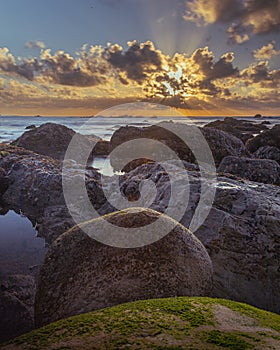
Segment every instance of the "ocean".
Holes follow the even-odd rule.
[[[0,142],[10,142],[18,138],[21,134],[25,132],[25,128],[30,125],[34,125],[37,127],[45,123],[49,122],[61,124],[73,129],[75,131],[90,135],[95,135],[105,140],[109,140],[111,136],[119,127],[127,125],[138,126],[144,127],[145,126],[149,126],[164,121],[172,120],[183,123],[192,124],[199,126],[203,126],[212,121],[217,120],[223,120],[225,117],[154,117],[95,117],[91,118],[71,117],[36,117],[14,116],[0,116]],[[238,119],[245,119],[257,122],[261,122],[268,119],[266,118],[258,119],[252,118],[238,117]],[[280,117],[271,117],[268,120],[273,124],[280,124]],[[87,123],[87,128],[80,131],[80,129],[86,121]]]

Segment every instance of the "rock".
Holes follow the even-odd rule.
[[[255,158],[260,159],[270,159],[276,161],[279,165],[280,163],[280,149],[276,147],[268,146],[263,146],[265,147],[260,147],[253,155]]]
[[[105,156],[109,155],[110,151],[110,142],[108,141],[103,140],[99,140],[96,144],[93,151],[92,155],[96,157],[101,156]]]
[[[243,350],[249,349],[262,350],[279,350],[280,346],[279,332],[280,324],[280,315],[275,314],[246,305],[227,300],[202,297],[181,297],[147,300],[142,300],[80,315],[53,323],[27,334],[23,337],[14,339],[0,348],[4,350],[11,350],[38,349],[42,350],[59,349],[104,349],[108,350],[125,349],[206,349],[216,350],[220,349]]]
[[[243,120],[239,120],[232,117],[226,117],[223,121],[219,120],[212,122],[211,122],[204,127],[210,127],[227,132],[227,133],[231,134],[240,139],[245,143],[248,139],[252,138],[254,134],[258,134],[267,129],[267,127],[262,123],[263,124],[258,124],[250,122]]]
[[[9,180],[7,176],[6,171],[2,168],[0,168],[0,199],[2,196],[8,188],[9,186],[10,181]]]
[[[246,142],[246,148],[252,153],[256,152],[259,148],[266,146],[268,146],[275,147],[280,149],[280,123],[279,125],[275,125],[272,129],[270,129],[251,139]]]
[[[253,117],[258,119],[262,118],[262,115],[261,114],[257,114]]]
[[[44,263],[41,269],[36,296],[35,309],[35,323],[40,326],[62,318],[134,300],[150,298],[159,298],[183,295],[205,295],[211,290],[212,280],[212,270],[211,261],[203,245],[185,228],[178,224],[168,235],[152,244],[144,247],[132,249],[122,249],[105,245],[98,242],[86,235],[81,229],[86,227],[92,231],[101,232],[104,228],[102,221],[97,219],[74,228],[58,238],[49,249]],[[160,213],[139,208],[133,208],[111,214],[105,217],[111,224],[122,227],[135,228],[152,223],[159,218]],[[166,216],[160,216],[168,226],[171,219]]]
[[[211,150],[217,167],[218,167],[222,160],[227,156],[245,157],[249,157],[250,155],[246,149],[242,141],[236,137],[226,132],[207,127],[201,129],[202,133],[203,133],[205,138],[209,145]]]
[[[33,307],[35,294],[35,282],[33,277],[24,275],[11,275],[13,276],[0,277],[0,330],[1,328],[0,337],[0,341],[2,342],[31,330],[34,328],[34,311]]]
[[[220,173],[228,174],[227,173],[235,175],[243,179],[268,184],[280,185],[280,167],[278,163],[272,160],[262,159],[241,158],[229,156],[224,158],[217,171]]]
[[[176,135],[184,130],[185,130],[185,134],[191,137],[192,133],[191,131],[193,127],[191,125],[169,122],[163,122],[153,126],[140,128],[132,126],[120,127],[112,136],[111,141],[111,150],[115,149],[120,145],[128,141],[140,138],[145,138],[160,141],[175,152],[181,160],[193,163],[195,162],[195,158],[192,152],[182,139]],[[242,156],[248,156],[249,154],[244,145],[239,139],[225,132],[211,128],[200,128],[201,131],[210,147],[217,166],[218,166],[224,157],[229,155]],[[123,155],[118,153],[116,158],[111,157],[110,160],[112,165],[115,170],[119,171],[123,170],[130,171],[134,169],[136,165],[141,165],[141,161],[128,166],[124,169],[120,169],[119,162]],[[158,152],[154,145],[152,150],[154,153],[159,152],[163,158],[164,161],[168,155],[162,154],[160,148]],[[134,149],[129,145],[125,153],[134,155]],[[168,127],[171,124],[177,134],[165,129],[164,127]],[[142,164],[148,163],[147,158],[141,156]],[[144,145],[149,147],[143,143],[143,149]],[[192,141],[195,142],[194,138]]]
[[[37,127],[33,124],[28,126],[24,129],[29,130],[34,129]]]
[[[4,169],[7,174],[9,185],[2,197],[5,206],[18,212],[21,211],[35,224],[36,222],[40,237],[44,237],[48,243],[64,232],[70,225],[74,225],[65,203],[62,185],[61,165],[59,161],[45,156],[39,155],[27,150],[13,146],[5,145],[0,148],[0,152],[5,155],[0,160],[0,166]],[[103,205],[106,200],[100,185],[100,174],[93,169],[86,172],[86,185],[89,197],[93,204],[97,209]],[[65,179],[71,181],[76,178],[84,178],[85,172],[78,164],[69,161],[69,166],[65,166]],[[85,199],[80,198],[80,202],[75,203],[79,206]]]
[[[279,234],[280,230],[280,191],[278,186],[246,181],[239,181],[220,176],[216,182],[208,181],[207,188],[216,187],[216,197],[209,215],[206,221],[195,233],[205,246],[212,260],[214,272],[213,289],[213,296],[249,303],[261,308],[280,313],[280,272],[279,268],[280,254]],[[169,202],[170,190],[170,179],[168,174],[163,171],[159,165],[144,165],[123,176],[121,188],[125,196],[128,188],[128,196],[136,196],[141,182],[147,179],[151,180],[156,184],[157,192],[154,202],[150,204],[150,193],[143,192],[141,199],[151,208],[160,212],[165,212]],[[189,201],[186,205],[181,195],[184,191],[183,185],[178,181],[176,191],[178,198],[186,208],[185,215],[180,222],[188,228],[197,206],[201,193],[200,180],[197,172],[189,171],[190,195]],[[180,169],[174,165],[174,173],[179,177],[181,173]],[[209,202],[204,205],[209,207]]]
[[[68,146],[74,135],[76,134],[75,131],[63,125],[52,123],[46,123],[37,128],[30,130],[26,132],[15,141],[11,144],[20,147],[21,147],[34,152],[42,155],[51,157],[58,160],[63,160]],[[81,135],[78,140],[79,144],[76,146],[83,149],[83,145],[89,144],[94,138],[95,142],[101,139],[91,136],[89,137]]]

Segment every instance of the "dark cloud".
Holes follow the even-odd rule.
[[[250,35],[255,34],[265,34],[275,32],[279,32],[280,28],[280,0],[223,0],[193,0],[195,1],[188,0],[186,3],[187,9],[184,18],[194,22],[198,25],[205,25],[213,23],[230,23],[227,32],[229,36],[229,43],[234,43],[241,44],[249,40]]]
[[[35,73],[39,71],[40,69],[40,64],[36,58],[28,59],[22,59],[18,62],[16,62],[16,61],[12,54],[10,53],[8,48],[0,48],[0,72],[9,73],[14,73],[25,78],[29,80],[33,80],[34,78]]]
[[[127,83],[127,80],[131,80],[136,82],[140,84],[152,73],[158,70],[162,69],[164,62],[164,56],[161,51],[155,49],[154,44],[149,41],[140,44],[136,41],[128,43],[129,47],[125,52],[122,47],[118,45],[112,45],[105,49],[104,55],[103,55],[108,62],[121,73],[125,74],[120,76],[123,83]]]

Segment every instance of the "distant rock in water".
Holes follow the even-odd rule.
[[[80,147],[82,155],[83,143],[86,148],[93,141],[98,142],[100,139],[94,136],[89,136],[89,137],[78,134],[73,130],[63,125],[52,123],[46,123],[37,128],[33,128],[26,132],[15,141],[12,144],[29,150],[39,154],[51,157],[59,160],[63,160],[67,149],[74,135],[80,135],[78,142],[77,147]]]
[[[150,245],[132,249],[122,249],[101,244],[84,233],[81,229],[86,228],[92,231],[102,232],[104,228],[103,220],[97,219],[85,223],[81,226],[73,228],[58,238],[49,249],[44,263],[41,269],[35,303],[35,323],[39,326],[70,316],[130,301],[149,298],[160,298],[174,296],[208,295],[212,286],[212,265],[209,256],[201,242],[189,231],[179,223],[168,235]],[[160,217],[169,227],[171,218],[149,209],[134,208],[121,211],[105,216],[112,225],[129,228],[136,228],[150,224]]]
[[[29,130],[34,129],[37,127],[33,124],[28,126],[24,129]]]
[[[248,140],[246,144],[246,148],[252,153],[256,152],[260,147],[268,146],[280,148],[280,125],[276,125],[271,129],[267,130],[252,139]]]
[[[261,147],[253,154],[255,158],[262,159],[270,159],[276,161],[280,166],[280,149],[276,147],[268,146],[263,146],[265,147]]]
[[[244,179],[257,182],[268,184],[280,185],[280,167],[278,163],[272,160],[264,159],[260,159],[242,158],[229,156],[224,158],[217,171],[220,173],[228,174],[226,173],[232,174]]]
[[[262,115],[261,114],[257,114],[253,117],[258,119],[262,118]]]
[[[212,122],[211,122],[204,127],[209,127],[224,131],[229,133],[235,136],[240,139],[245,143],[248,140],[253,137],[254,134],[258,134],[264,130],[268,129],[267,128],[264,123],[260,124],[258,124],[250,122],[243,120],[239,120],[232,117],[226,117],[223,121],[219,120]]]

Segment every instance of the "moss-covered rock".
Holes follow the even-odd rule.
[[[180,298],[158,299],[129,303],[65,319],[39,329],[15,339],[6,344],[2,345],[1,349],[11,350],[38,349],[129,349],[218,349],[242,350],[251,349],[280,349],[280,316],[243,304],[221,299],[214,299],[197,297],[193,298],[181,297]]]

